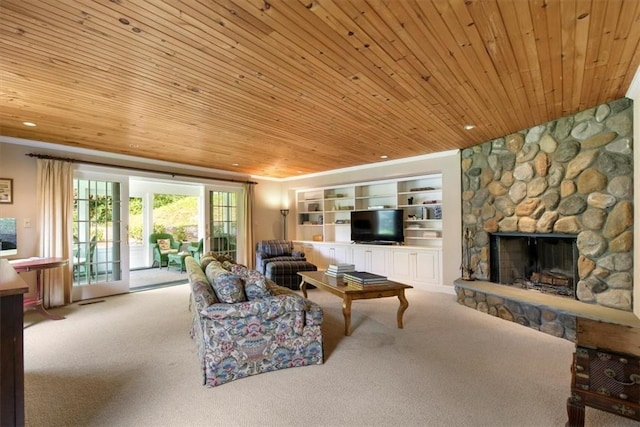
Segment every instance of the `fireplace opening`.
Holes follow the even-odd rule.
[[[524,288],[565,297],[576,298],[576,287],[578,279],[577,265],[578,253],[575,235],[550,234],[508,233],[492,233],[490,239],[490,281],[496,283]]]

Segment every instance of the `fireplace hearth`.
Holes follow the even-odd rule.
[[[490,282],[527,289],[530,289],[549,294],[572,298],[576,299],[576,287],[578,280],[577,264],[578,252],[575,235],[555,234],[511,233],[497,232],[490,235]]]

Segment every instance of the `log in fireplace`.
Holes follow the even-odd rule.
[[[565,297],[576,298],[576,287],[578,279],[577,265],[578,253],[576,235],[554,234],[513,233],[497,232],[490,235],[490,282],[524,288]]]

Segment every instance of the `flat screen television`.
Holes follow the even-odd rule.
[[[357,243],[372,243],[387,244],[400,243],[404,242],[403,221],[403,217],[404,213],[402,209],[378,209],[374,210],[351,211],[351,240]]]

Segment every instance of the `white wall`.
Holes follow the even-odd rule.
[[[2,144],[0,142],[0,177],[13,179],[13,204],[0,204],[0,217],[17,218],[17,255],[8,256],[7,259],[25,258],[38,255],[38,227],[36,201],[36,160],[25,155],[31,151],[24,147]],[[30,288],[28,295],[32,295],[35,288],[35,272],[23,273],[21,275]],[[24,228],[25,220],[29,220],[31,228]]]
[[[448,286],[453,286],[453,281],[460,277],[461,253],[461,171],[459,151],[455,150],[447,152],[410,158],[394,161],[388,161],[357,168],[350,168],[285,180],[282,184],[282,199],[289,202],[289,208],[294,209],[295,191],[299,189],[329,186],[359,182],[373,181],[434,173],[443,173],[443,285]],[[288,228],[290,238],[294,238],[296,215],[288,215]]]

